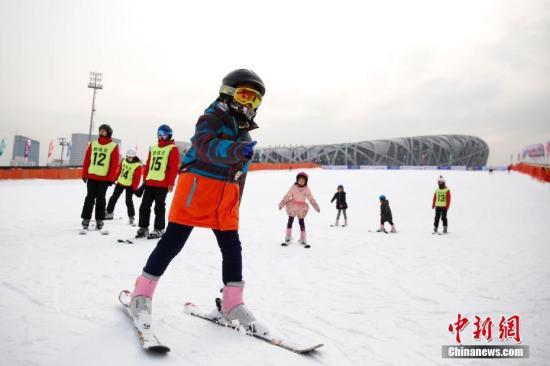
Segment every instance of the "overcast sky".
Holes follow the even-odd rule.
[[[550,140],[550,0],[471,0],[287,1],[92,1],[60,0],[56,1],[0,0],[0,139],[5,136],[9,146],[0,160],[0,165],[8,165],[15,132],[41,141],[41,164],[45,164],[49,140],[76,132],[88,133],[92,93],[87,87],[89,71],[102,71],[104,88],[96,97],[96,125],[108,123],[114,128],[114,136],[123,140],[123,151],[138,144],[138,154],[145,158],[147,146],[156,141],[156,127],[164,122],[172,126],[177,141],[191,138],[197,118],[216,96],[223,75],[236,68],[251,68],[262,77],[268,89],[256,119],[261,128],[252,134],[260,145],[336,143],[432,134],[472,134],[485,140],[491,148],[489,164],[508,164],[511,155],[526,145]]]

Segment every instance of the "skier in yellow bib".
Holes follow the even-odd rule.
[[[117,182],[112,195],[109,200],[105,216],[105,220],[112,220],[115,206],[122,192],[126,191],[126,203],[129,220],[129,225],[135,225],[135,210],[132,198],[134,194],[137,190],[140,184],[142,175],[142,169],[141,162],[134,149],[129,149],[126,154],[126,158],[120,164]]]
[[[443,223],[443,234],[447,233],[448,227],[447,212],[450,206],[451,198],[451,194],[450,190],[446,186],[446,181],[441,175],[438,180],[438,184],[439,188],[434,192],[432,203],[432,209],[436,208],[435,209],[434,230],[434,234],[438,233],[439,220],[441,219]]]
[[[82,220],[82,226],[84,230],[88,229],[89,223],[95,206],[96,229],[102,230],[105,212],[106,200],[105,196],[108,186],[112,185],[117,177],[117,171],[119,163],[119,149],[117,144],[113,142],[111,138],[113,130],[108,124],[102,124],[99,128],[99,138],[91,142],[88,146],[83,164],[82,175],[82,179],[87,185],[87,194],[84,203],[81,216]]]
[[[146,164],[144,168],[144,191],[142,201],[139,210],[139,228],[136,234],[136,238],[147,237],[151,239],[159,238],[163,235],[165,227],[165,203],[168,192],[172,192],[178,172],[179,164],[179,152],[172,137],[172,129],[167,125],[161,125],[157,131],[158,142],[151,147]],[[150,234],[148,229],[150,222],[151,207],[154,201],[155,204],[154,209],[155,214],[154,229]]]

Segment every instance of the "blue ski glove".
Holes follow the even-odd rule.
[[[243,148],[243,154],[247,159],[251,159],[253,155],[254,152],[254,148],[257,143],[257,141],[252,141],[247,143],[246,143]]]

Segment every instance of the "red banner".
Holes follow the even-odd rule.
[[[49,146],[48,155],[48,159],[50,158],[54,150],[54,145],[53,140],[51,140]]]

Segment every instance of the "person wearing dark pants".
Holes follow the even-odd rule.
[[[162,239],[150,255],[143,271],[154,276],[161,277],[174,257],[181,251],[194,227],[170,222]],[[241,244],[237,230],[223,231],[214,229],[213,231],[222,254],[222,281],[225,283],[242,281],[242,267]]]
[[[448,226],[447,213],[447,208],[443,207],[437,207],[435,208],[435,212],[434,227],[436,232],[439,225],[440,218],[443,224],[444,230],[446,232]]]
[[[99,229],[100,221],[104,220],[104,215],[106,203],[106,194],[108,187],[113,183],[109,182],[88,179],[86,183],[87,185],[87,194],[85,198],[81,216],[82,220],[90,220],[95,206],[95,215],[96,223]]]
[[[377,232],[386,232],[386,231],[384,226],[386,221],[387,222],[391,225],[391,229],[390,232],[395,233],[396,231],[395,224],[394,226],[393,220],[391,208],[390,209],[389,202],[384,194],[379,196],[380,206],[380,226]]]
[[[164,231],[165,226],[166,199],[168,192],[168,188],[156,187],[150,187],[146,186],[144,192],[139,212],[139,222],[138,224],[140,228],[145,228],[149,226],[151,212],[151,208],[154,202],[154,211],[155,215],[154,226],[155,230]]]
[[[141,181],[142,171],[141,162],[134,149],[129,149],[127,152],[126,157],[120,165],[117,182],[112,195],[110,198],[105,215],[105,220],[112,220],[114,215],[114,210],[117,202],[122,193],[126,190],[126,197],[125,201],[130,225],[134,225],[135,217],[135,211],[133,201],[133,195],[136,192]]]
[[[149,152],[147,162],[144,168],[144,191],[142,200],[139,211],[139,228],[136,234],[136,238],[146,237],[150,239],[160,238],[163,235],[165,227],[165,202],[168,192],[172,192],[178,171],[179,165],[179,152],[172,137],[172,129],[167,125],[161,125],[157,130],[158,143],[152,146]],[[154,230],[149,233],[149,228],[152,202],[155,203],[154,211],[155,215]]]
[[[445,179],[441,175],[438,181],[438,189],[434,193],[432,204],[432,209],[436,208],[435,209],[434,229],[434,233],[438,233],[439,220],[441,219],[443,223],[443,233],[447,233],[448,227],[447,213],[450,206],[451,200],[451,191],[447,188]]]
[[[108,186],[112,185],[116,179],[119,162],[119,149],[117,144],[111,140],[112,133],[112,129],[109,125],[103,124],[99,128],[99,138],[91,142],[88,146],[83,163],[82,174],[82,179],[87,185],[87,194],[84,203],[81,215],[83,229],[88,229],[94,207],[95,206],[96,229],[102,229],[105,212],[106,201],[105,197]]]
[[[125,201],[127,208],[127,212],[129,219],[129,223],[132,224],[134,223],[135,214],[135,210],[134,206],[133,199],[134,192],[131,187],[125,187],[121,185],[117,184],[114,189],[113,193],[109,200],[105,216],[105,220],[113,219],[113,214],[115,207],[116,203],[124,191],[125,193]]]
[[[192,146],[186,153],[181,163],[180,173],[169,213],[169,221],[166,231],[156,246],[136,280],[130,303],[130,310],[136,319],[143,324],[150,325],[152,313],[152,300],[155,289],[165,270],[175,256],[180,252],[194,227],[209,228],[213,230],[222,254],[222,275],[223,287],[221,291],[222,298],[218,308],[219,316],[229,323],[234,323],[252,332],[265,333],[266,329],[261,326],[244,302],[243,295],[245,285],[242,273],[242,261],[241,244],[238,233],[239,225],[239,209],[249,165],[253,155],[256,142],[252,140],[249,132],[257,128],[254,117],[265,92],[265,87],[259,77],[251,70],[239,69],[230,73],[223,79],[218,99],[213,102],[199,118],[195,128],[195,133],[191,139]],[[146,184],[143,203],[152,202],[151,187]]]
[[[342,226],[347,226],[347,216],[346,211],[348,207],[346,199],[346,191],[345,193],[344,188],[342,185],[338,185],[337,190],[332,199],[331,198],[331,203],[335,201],[336,200],[337,217],[334,225],[336,228],[339,224],[339,220],[342,213],[343,213],[344,221],[344,225]]]
[[[298,221],[300,229],[301,232],[305,231],[305,218],[299,218]],[[289,215],[287,225],[287,229],[292,229],[293,224],[295,217]]]

